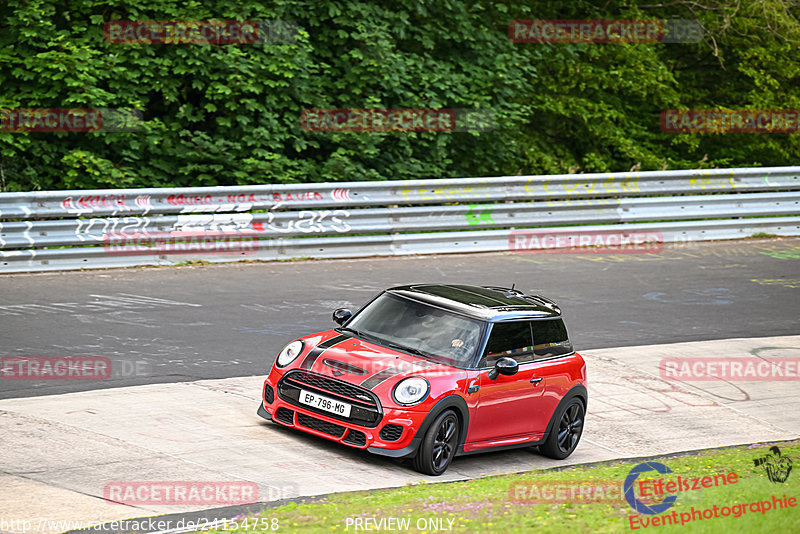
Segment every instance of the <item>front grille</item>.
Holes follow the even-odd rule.
[[[304,370],[292,370],[285,375],[277,385],[279,397],[285,401],[309,411],[321,414],[327,418],[331,418],[366,427],[376,427],[382,419],[381,407],[377,397],[370,391],[348,383]],[[329,412],[300,402],[300,391],[304,389],[351,405],[350,416],[345,416]]]
[[[377,405],[375,396],[368,390],[353,385],[346,382],[330,378],[305,371],[294,371],[287,374],[287,379],[314,387],[315,388],[338,394],[349,398],[355,400],[368,403],[374,406]]]
[[[399,425],[388,424],[382,428],[379,435],[382,440],[391,442],[399,440],[401,436],[403,431],[403,427]]]
[[[275,414],[275,419],[287,424],[294,424],[294,411],[288,409],[284,407],[279,407]]]
[[[350,429],[348,433],[343,442],[346,443],[358,446],[362,446],[366,444],[366,435],[362,432],[356,430]]]
[[[298,413],[298,423],[303,426],[337,437],[341,437],[346,429],[344,427],[331,423],[300,413]]]
[[[272,386],[268,385],[265,385],[264,396],[265,401],[270,404],[274,402],[274,391],[272,387]]]

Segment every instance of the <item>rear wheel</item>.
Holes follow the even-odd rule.
[[[582,433],[585,414],[583,404],[578,398],[572,398],[560,411],[557,419],[551,432],[546,441],[539,449],[545,456],[556,459],[563,459],[569,456],[574,450],[578,444]]]
[[[459,420],[455,413],[448,410],[439,415],[428,429],[413,460],[414,469],[422,473],[437,476],[445,472],[456,453],[459,436]]]

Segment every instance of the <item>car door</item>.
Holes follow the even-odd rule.
[[[558,404],[574,383],[575,360],[571,356],[574,352],[562,319],[558,318],[546,318],[532,321],[534,345],[534,371],[538,377],[542,378],[540,394],[536,407],[535,432],[543,433]]]
[[[537,404],[544,390],[534,361],[533,342],[530,321],[495,322],[490,332],[486,348],[480,365],[481,369],[473,383],[473,388],[477,385],[478,398],[474,413],[471,418],[467,441],[474,444],[504,440],[514,441],[534,433],[539,425],[536,420],[538,411]],[[500,357],[511,357],[519,363],[519,371],[513,375],[500,375],[495,379],[489,378],[489,372]]]

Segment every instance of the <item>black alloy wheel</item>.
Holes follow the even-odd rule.
[[[414,468],[422,473],[435,476],[441,475],[446,470],[456,453],[458,445],[459,431],[459,419],[453,411],[446,411],[437,417],[426,433],[414,459]]]
[[[579,398],[574,398],[562,408],[558,419],[546,441],[540,450],[546,456],[556,459],[563,459],[569,456],[576,448],[580,440],[584,424],[584,408],[582,403]]]

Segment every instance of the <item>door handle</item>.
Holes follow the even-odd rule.
[[[532,378],[529,383],[536,384],[540,383],[543,379],[544,378]]]

